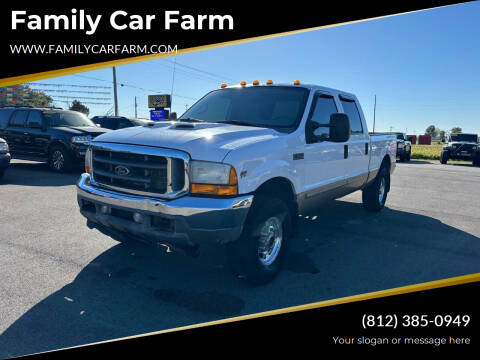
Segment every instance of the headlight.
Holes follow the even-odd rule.
[[[7,153],[9,152],[9,148],[7,143],[1,142],[0,143],[0,153]]]
[[[190,168],[189,176],[190,184],[190,189],[191,193],[217,195],[234,195],[238,194],[238,188],[236,171],[233,167],[227,164],[201,161],[190,161]]]
[[[86,173],[90,173],[92,161],[91,156],[91,148],[89,147],[86,152],[85,157],[85,171]]]
[[[71,142],[77,144],[82,144],[87,145],[90,143],[91,137],[92,136],[74,136],[71,138]]]

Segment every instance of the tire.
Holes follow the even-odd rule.
[[[6,169],[0,169],[0,179],[2,179],[4,175]]]
[[[448,159],[449,155],[447,151],[442,151],[440,156],[440,160],[441,164],[447,164]]]
[[[405,160],[403,155],[399,155],[399,160],[400,162],[404,162]]]
[[[406,160],[408,163],[411,159],[411,150],[410,150],[407,155]]]
[[[472,165],[474,166],[478,166],[476,167],[480,166],[480,154],[478,154],[474,156],[472,161]]]
[[[64,173],[70,171],[72,166],[72,161],[71,157],[63,146],[59,145],[54,145],[50,148],[48,162],[50,168],[54,171],[60,173]]]
[[[273,198],[259,195],[256,196],[251,208],[242,234],[238,240],[231,243],[227,244],[227,259],[233,273],[237,276],[241,276],[246,278],[249,283],[256,285],[262,285],[272,281],[280,270],[286,254],[288,250],[287,245],[290,237],[292,220],[290,212],[285,202],[278,198]]]
[[[390,181],[390,173],[386,167],[382,167],[376,177],[375,180],[362,191],[362,199],[364,208],[369,211],[376,212],[382,210],[385,204],[387,197]]]

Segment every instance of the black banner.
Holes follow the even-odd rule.
[[[200,2],[188,6],[175,3],[146,4],[110,5],[106,10],[94,5],[65,3],[52,7],[41,4],[25,6],[10,2],[5,4],[0,16],[2,65],[0,75],[1,79],[30,74],[156,53],[169,53],[168,49],[181,51],[189,48],[262,36],[412,11],[458,3],[453,1],[423,1],[419,2],[377,3],[373,6],[367,6],[364,2],[350,3],[337,2],[321,3],[309,9],[313,5],[263,6],[252,4],[226,2],[213,6]],[[129,50],[131,46],[139,46],[136,54]]]
[[[167,351],[181,357],[193,352],[198,355],[218,357],[229,356],[261,356],[265,355],[280,356],[289,351],[293,351],[299,356],[310,354],[324,354],[328,349],[336,352],[353,350],[357,352],[386,350],[392,353],[398,350],[408,350],[414,353],[424,352],[435,353],[450,351],[461,354],[477,350],[479,346],[478,307],[476,296],[480,290],[480,282],[465,284],[373,299],[280,314],[200,327],[154,335],[149,335],[123,340],[97,344],[36,355],[32,358],[69,358],[73,356],[92,356],[100,354],[118,355],[130,353],[143,357],[154,354],[161,356]]]

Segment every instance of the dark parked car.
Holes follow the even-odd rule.
[[[409,141],[406,134],[404,133],[394,133],[395,136],[396,134],[397,142],[397,152],[396,154],[399,158],[401,162],[406,161],[410,161],[411,155],[411,141]]]
[[[130,118],[118,116],[95,116],[90,119],[94,122],[104,128],[115,130],[129,127],[140,126],[153,123],[153,121],[145,119]]]
[[[446,164],[449,159],[458,160],[463,160],[472,161],[473,166],[480,166],[480,150],[478,146],[478,134],[457,133],[459,134],[450,134],[447,139],[447,143],[444,147],[441,153],[440,160],[441,164]]]
[[[83,114],[79,112],[56,108],[18,107],[7,106],[9,107],[0,107],[0,137],[4,138],[9,146],[12,158],[47,162],[54,171],[63,172],[70,170],[76,165],[83,165],[86,149],[91,139],[110,130],[100,128]]]
[[[0,180],[3,176],[5,171],[9,165],[10,163],[10,159],[9,148],[7,143],[4,139],[0,138]]]

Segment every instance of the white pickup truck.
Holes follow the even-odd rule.
[[[358,190],[363,190],[363,203],[366,210],[379,211],[384,206],[390,186],[390,176],[395,167],[396,139],[394,135],[369,135],[363,113],[356,97],[350,93],[314,85],[304,85],[296,81],[292,84],[274,84],[270,80],[264,85],[255,81],[252,85],[226,86],[208,93],[176,120],[119,130],[100,135],[91,142],[86,157],[86,170],[77,183],[78,203],[82,214],[88,219],[87,224],[117,239],[133,238],[195,254],[202,243],[226,244],[228,260],[234,273],[247,278],[251,283],[260,284],[270,281],[280,269],[291,237],[293,226],[299,214],[309,214],[325,201],[341,197]]]

